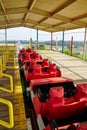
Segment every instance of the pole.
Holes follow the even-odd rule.
[[[64,53],[64,32],[63,30],[62,39],[62,53]]]
[[[30,38],[29,47],[30,48],[32,48],[32,38]]]
[[[5,29],[5,43],[7,47],[7,29]]]
[[[84,38],[84,42],[83,51],[83,58],[85,61],[86,55],[86,38],[87,28],[85,28]]]
[[[36,47],[38,50],[38,28],[37,31],[37,40]]]
[[[58,50],[57,45],[58,41],[57,40],[57,36],[56,39],[56,50]]]
[[[73,35],[71,38],[70,49],[70,54],[72,57],[72,53],[73,43]]]
[[[51,48],[50,48],[52,51],[52,43],[53,37],[53,33],[51,31]]]

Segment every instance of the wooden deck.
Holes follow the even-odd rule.
[[[5,70],[7,71],[3,73],[9,74],[13,76],[14,92],[12,93],[5,92],[1,90],[0,91],[0,98],[3,98],[8,100],[11,101],[12,105],[13,103],[14,118],[14,127],[10,129],[0,125],[0,130],[28,130],[27,125],[26,117],[25,112],[24,104],[23,95],[21,83],[19,71],[19,69],[7,69],[9,70]],[[5,105],[1,103],[0,104],[0,120],[3,120],[9,122],[8,111],[8,107]],[[9,82],[7,78],[5,77],[1,78],[0,79],[0,87],[2,87],[9,88]]]

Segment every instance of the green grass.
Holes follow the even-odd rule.
[[[83,54],[78,53],[75,53],[76,51],[75,49],[72,53],[72,56],[82,59],[83,59]],[[64,54],[70,55],[70,53],[69,49],[66,48],[64,51]],[[87,62],[87,54],[86,52],[85,59]],[[77,52],[78,52],[78,50],[77,48]]]

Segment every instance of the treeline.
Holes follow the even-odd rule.
[[[13,44],[11,43],[15,44],[20,42],[22,44],[29,44],[30,41],[28,40],[17,40],[19,41],[15,40],[8,40],[7,43],[11,44],[9,43]],[[74,41],[73,44],[74,42],[74,46],[83,46],[84,44],[84,42],[82,41]],[[51,41],[41,41],[38,43],[43,44],[50,45],[51,43]],[[64,46],[68,46],[70,43],[70,41],[64,41]],[[60,46],[62,45],[62,40],[61,40],[57,42],[57,45]],[[54,46],[56,46],[56,41],[54,39],[52,42],[53,47]],[[32,45],[33,44],[37,43],[37,41],[32,41]],[[1,41],[0,42],[1,43],[5,43],[5,41],[3,40]]]
[[[9,43],[13,44],[11,43],[15,44],[13,43],[19,43],[20,42],[22,44],[28,44],[30,42],[27,40],[7,40],[7,43],[11,44]],[[5,41],[3,40],[1,41],[0,42],[1,43],[5,43]]]
[[[82,41],[75,41],[73,42],[74,46],[83,46],[84,44],[84,42]],[[64,46],[68,46],[69,45],[71,41],[64,41]],[[60,46],[62,45],[62,40],[61,40],[57,42],[57,45]],[[53,47],[54,46],[56,46],[56,41],[54,39],[52,42]],[[51,43],[50,41],[45,41],[44,43],[48,45],[52,44]],[[42,41],[42,43],[43,43],[43,42]]]

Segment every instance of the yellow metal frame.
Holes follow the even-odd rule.
[[[2,58],[3,65],[2,68],[4,70],[6,70],[6,66],[5,55],[3,53]]]
[[[10,54],[10,50],[9,49],[11,48],[5,47],[7,48],[3,47],[3,49],[1,47],[0,50],[3,50],[2,54],[2,56],[0,56],[0,78],[3,78],[3,76],[9,78],[10,80],[10,89],[9,90],[5,88],[1,87],[0,86],[0,90],[2,90],[10,93],[13,92],[13,77],[11,75],[5,74],[4,75],[3,70],[6,70],[6,64],[8,61]],[[0,125],[1,125],[7,128],[12,128],[14,125],[14,121],[13,110],[13,106],[11,102],[5,99],[1,98],[0,97],[0,102],[8,106],[9,110],[9,120],[10,121],[6,122],[0,119]]]
[[[14,53],[13,56],[13,58],[9,58],[9,62],[13,63],[13,66],[6,66],[7,69],[19,69],[19,67],[20,66],[16,65],[16,53]]]
[[[9,109],[9,123],[2,120],[0,120],[0,125],[1,125],[7,128],[12,128],[14,125],[14,120],[13,116],[14,118],[13,113],[13,107],[11,102],[5,99],[1,98],[0,97],[0,102],[7,105]]]
[[[2,73],[2,76],[4,76],[10,79],[10,89],[9,90],[5,88],[0,87],[0,91],[1,90],[11,93],[13,92],[13,79],[11,75],[6,74]]]
[[[5,88],[0,87],[0,90],[2,90],[10,93],[13,92],[13,79],[11,75],[5,74],[3,73],[2,66],[2,60],[0,58],[0,77],[2,78],[4,76],[10,79],[10,90],[9,90]]]
[[[0,78],[4,77],[2,75],[3,72],[2,69],[2,60],[0,58]]]
[[[16,65],[16,55],[17,53],[16,46],[0,46],[0,50],[2,55],[3,67],[2,65],[3,69],[2,67],[3,70],[10,69],[19,69],[19,67],[20,66]],[[13,63],[13,66],[6,66],[6,64],[8,61]],[[12,59],[10,56],[10,55],[13,57]]]

